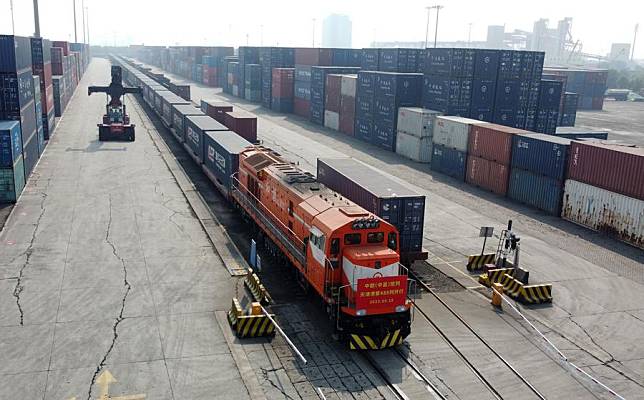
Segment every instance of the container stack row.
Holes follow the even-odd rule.
[[[30,177],[55,128],[55,107],[57,96],[54,78],[68,80],[72,91],[85,70],[89,58],[84,56],[89,48],[81,44],[70,44],[66,42],[53,42],[40,38],[31,38],[9,35],[0,35],[0,202],[16,202]],[[59,76],[52,75],[53,71],[64,73]],[[55,65],[53,61],[57,57]]]
[[[263,107],[282,112],[292,112],[293,87],[294,71],[284,70],[294,68],[294,48],[268,47],[262,47],[259,51],[259,63],[261,66],[261,102]],[[277,99],[277,104],[273,107],[273,99]],[[276,76],[277,82],[273,84]]]
[[[326,127],[341,132],[350,136],[354,135],[357,76],[356,74],[328,74],[326,83],[324,111],[324,123]]]
[[[562,95],[566,87],[561,79],[543,79],[538,65],[535,73],[533,64],[532,71],[517,57],[514,63],[506,64],[501,60],[496,72],[496,84],[488,87],[503,88],[503,92],[513,94],[513,85],[521,86],[522,103],[511,110],[515,117],[531,123],[550,134],[542,134],[520,128],[460,116],[444,115],[443,111],[418,108],[423,98],[415,90],[425,85],[414,84],[416,79],[424,84],[426,74],[358,70],[355,86],[354,136],[417,161],[430,163],[431,169],[521,203],[573,220],[568,211],[573,181],[598,188],[620,196],[641,200],[619,188],[603,187],[595,182],[574,179],[570,171],[577,157],[573,149],[578,143],[590,146],[593,142],[576,142],[588,138],[606,138],[606,132],[588,132],[575,128],[556,127],[562,111],[574,96]],[[341,131],[343,103],[351,103],[353,75],[326,73],[324,89],[324,122],[327,127]],[[311,71],[330,69],[296,63],[293,82],[295,105],[306,94],[311,98]],[[617,229],[619,220],[641,218],[638,209],[632,207],[628,213],[619,215],[618,219],[604,218],[600,227],[592,224],[588,218],[575,217],[575,222],[601,230]],[[619,234],[622,239],[641,247],[641,221],[627,229],[629,235]],[[374,57],[363,57],[363,65],[372,65],[380,69],[380,52],[363,52]],[[458,61],[456,71],[444,70],[445,77],[462,75],[463,62]],[[318,49],[311,57],[318,57],[313,61],[300,58],[299,62],[320,63],[320,55],[326,54]],[[613,150],[620,153],[639,152],[643,150],[621,146]],[[473,77],[485,77],[494,67],[473,67],[482,73]],[[639,164],[629,167],[640,177],[643,167]],[[642,187],[642,181],[630,181],[629,186]],[[586,209],[592,217],[601,214],[598,210]],[[303,112],[311,112],[311,100]],[[516,75],[526,77],[524,82]],[[609,166],[616,171],[618,166]],[[494,115],[498,110],[495,103]],[[500,80],[499,76],[509,77]]]
[[[566,81],[565,90],[569,92],[576,93],[578,97],[577,109],[584,110],[599,110],[603,109],[604,95],[607,88],[607,83],[608,71],[603,69],[586,69],[556,68],[548,67],[543,70],[550,80],[552,76],[557,76]]]

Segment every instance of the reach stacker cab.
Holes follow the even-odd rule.
[[[130,119],[126,112],[126,107],[121,100],[122,96],[129,93],[141,93],[140,87],[124,87],[122,83],[122,71],[120,66],[111,66],[111,84],[108,86],[88,86],[88,95],[101,92],[106,93],[108,100],[106,107],[106,112],[103,116],[102,123],[97,124],[99,131],[99,141],[120,140],[135,141],[135,125],[130,123]]]

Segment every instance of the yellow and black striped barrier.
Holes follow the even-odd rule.
[[[552,303],[552,284],[539,284],[537,285],[527,285],[523,286],[523,294],[521,300],[523,303],[530,304],[535,304]]]
[[[233,297],[231,310],[228,313],[228,320],[233,330],[238,338],[273,336],[275,333],[275,326],[269,317],[264,314],[259,303],[255,303],[251,304],[250,313],[245,313],[241,307],[239,300]]]
[[[368,335],[351,334],[349,338],[349,348],[352,350],[377,350],[394,347],[402,344],[403,340],[400,329],[390,332],[381,340],[376,339]]]
[[[491,269],[484,273],[479,276],[479,283],[485,286],[490,287],[494,283],[500,283],[503,275],[507,274],[514,277],[514,268],[500,268],[498,269]]]
[[[272,300],[268,292],[264,286],[260,281],[258,277],[250,268],[248,274],[244,280],[244,283],[250,292],[254,299],[256,301],[264,305],[270,304]]]
[[[471,255],[468,258],[467,267],[466,265],[468,271],[477,271],[482,269],[487,264],[494,264],[496,255],[496,253],[487,253],[483,254]]]

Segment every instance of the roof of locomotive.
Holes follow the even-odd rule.
[[[255,146],[245,151],[245,161],[256,173],[262,170],[268,170],[271,174],[285,183],[287,187],[299,195],[303,200],[299,207],[312,216],[316,220],[325,226],[318,227],[333,231],[353,222],[357,219],[372,218],[385,222],[377,216],[366,210],[338,193],[318,182],[316,177],[307,171],[303,170],[298,166],[283,159],[281,155],[269,148],[261,146]]]

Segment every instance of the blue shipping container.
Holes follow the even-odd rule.
[[[441,75],[445,77],[459,77],[472,78],[474,74],[474,63],[475,53],[474,49],[458,48],[430,48],[426,50],[424,74],[429,75]]]
[[[464,182],[465,178],[467,159],[467,153],[446,147],[438,144],[434,144],[433,147],[432,161],[430,167],[434,171],[444,174],[457,179]]]
[[[171,124],[173,133],[177,139],[181,142],[185,142],[185,120],[187,116],[205,116],[205,113],[192,105],[188,104],[172,104],[172,119]]]
[[[517,168],[512,168],[510,176],[508,191],[508,197],[512,199],[547,212],[552,215],[560,216],[563,189],[562,182],[553,178]]]
[[[24,164],[24,171],[25,181],[27,181],[31,175],[35,167],[40,155],[38,143],[37,133],[35,131],[32,136],[26,139],[23,138],[23,151],[22,156]]]
[[[0,121],[0,167],[11,167],[22,153],[22,143],[20,127],[20,123],[16,121]]]
[[[4,167],[0,168],[0,203],[15,203],[18,199],[23,190],[25,185],[25,181],[23,160],[21,156],[19,156],[12,167]]]
[[[497,78],[499,66],[501,52],[500,50],[484,49],[475,49],[474,72],[474,79],[479,80],[490,80],[495,81]]]
[[[422,104],[423,108],[439,111],[447,115],[457,115],[467,117],[470,111],[472,91],[472,80],[468,78],[448,78],[437,75],[425,75],[423,80],[422,97]]]
[[[30,39],[25,37],[9,35],[0,35],[0,73],[23,72],[28,69],[30,73],[32,67],[31,44]]]
[[[223,125],[212,118],[208,116],[186,116],[185,121],[185,135],[184,133],[186,147],[191,151],[195,158],[197,158],[199,163],[203,163],[203,136],[205,132],[214,131],[228,131],[228,128]]]
[[[217,131],[213,132],[206,132],[204,135],[204,156],[203,167],[209,177],[218,188],[225,196],[229,196],[232,180],[231,175],[235,174],[238,170],[239,164],[239,155],[246,147],[251,146],[251,143],[233,132],[227,131]]]
[[[362,70],[367,71],[377,71],[381,68],[379,68],[380,53],[380,49],[372,48],[363,48],[362,50],[360,66]]]
[[[372,118],[363,118],[357,115],[355,121],[355,135],[360,139],[367,142],[371,142],[373,135],[373,123]]]
[[[375,81],[375,97],[395,97],[397,106],[419,106],[421,97],[423,78],[423,74],[409,73],[397,73],[379,72]]]
[[[559,180],[565,180],[569,149],[571,141],[568,139],[559,138],[551,135],[539,134],[527,134],[523,135],[513,135],[512,140],[512,156],[511,167],[527,170]]]
[[[395,122],[391,121],[388,121],[378,117],[378,114],[373,122],[373,131],[371,141],[371,143],[390,151],[395,151],[396,147],[396,136],[397,132],[396,129]]]

